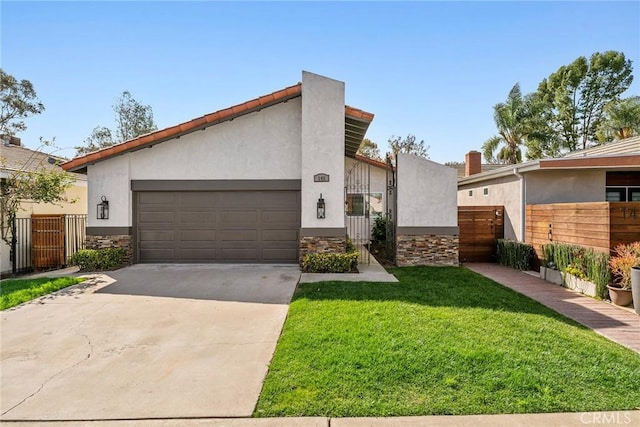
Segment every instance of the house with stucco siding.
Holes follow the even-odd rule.
[[[62,165],[65,170],[87,174],[89,184],[89,207],[105,199],[109,204],[108,219],[89,215],[87,231],[87,245],[94,248],[115,246],[124,247],[130,252],[132,262],[202,262],[297,263],[309,252],[344,252],[347,235],[354,235],[349,226],[350,218],[359,217],[371,220],[372,216],[391,213],[385,163],[362,160],[355,155],[375,115],[345,104],[345,83],[308,72],[303,72],[301,83],[237,105],[76,158]],[[457,240],[457,222],[453,211],[433,217],[409,215],[407,224],[420,226],[406,230],[438,245],[443,241],[450,242],[446,251],[431,247],[422,259],[414,254],[411,263],[457,263],[450,251]],[[455,206],[455,171],[442,165],[410,158],[404,160],[408,170],[417,167],[431,170],[426,175],[448,180],[446,199]],[[423,198],[438,202],[426,191],[419,191],[411,203]],[[365,245],[369,238],[367,229],[357,238]],[[398,235],[405,236],[401,221],[397,221]],[[452,171],[452,176],[440,174],[440,168]],[[398,172],[398,193],[402,183]],[[408,188],[419,184],[406,182]]]
[[[470,151],[465,158],[468,174],[458,179],[458,206],[469,206],[504,205],[504,236],[508,239],[526,241],[525,234],[527,224],[526,206],[561,203],[616,202],[631,202],[640,201],[640,136],[570,153],[560,158],[534,160],[514,165],[507,165],[490,171],[480,172],[480,152]]]

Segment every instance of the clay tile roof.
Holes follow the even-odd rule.
[[[225,121],[301,96],[302,90],[302,83],[294,85],[231,107],[220,110],[171,127],[152,132],[107,148],[96,151],[73,159],[61,165],[64,170],[73,171],[82,169],[91,163],[108,158],[115,155],[140,148],[170,139]],[[345,106],[345,116],[367,123],[365,129],[375,115],[356,108]]]

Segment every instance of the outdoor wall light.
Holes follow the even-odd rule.
[[[101,203],[97,203],[97,219],[109,219],[109,203],[105,196],[101,196]]]
[[[325,202],[323,198],[321,193],[317,203],[317,219],[324,219],[325,217]]]

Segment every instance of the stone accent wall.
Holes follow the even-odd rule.
[[[86,249],[95,249],[118,248],[124,248],[126,253],[124,260],[127,265],[131,265],[133,261],[133,256],[132,235],[86,235],[85,245]]]
[[[346,241],[346,237],[301,237],[300,242],[300,263],[301,265],[305,255],[312,253],[345,253]]]
[[[434,265],[436,266],[443,265],[455,266],[459,265],[459,237],[456,235],[398,235],[396,239],[396,265],[401,266]]]

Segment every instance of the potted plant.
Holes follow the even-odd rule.
[[[633,299],[631,282],[632,268],[640,266],[640,242],[634,242],[629,244],[620,244],[615,247],[614,252],[615,255],[609,260],[609,265],[614,278],[614,284],[608,286],[610,298],[615,305],[625,306],[630,304]],[[636,305],[640,305],[640,296],[637,291],[636,296]]]

